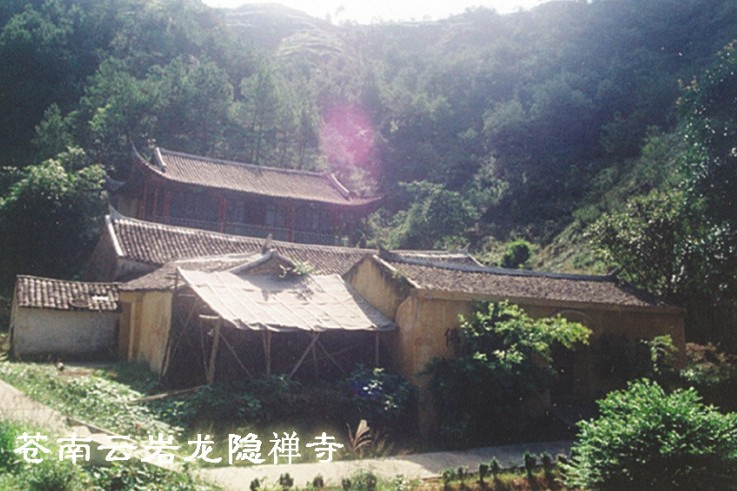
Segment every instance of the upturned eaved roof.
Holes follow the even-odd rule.
[[[432,263],[411,258],[402,258],[394,254],[384,252],[380,261],[388,265],[419,289],[474,294],[481,296],[490,296],[517,301],[528,299],[538,301],[545,301],[612,305],[626,307],[659,307],[667,309],[681,310],[668,305],[649,294],[619,282],[615,278],[604,276],[564,274],[445,263]]]
[[[321,332],[331,330],[353,330],[374,331],[394,329],[392,321],[385,316],[354,291],[350,285],[338,275],[308,276],[281,278],[270,276],[241,276],[228,272],[214,272],[188,271],[179,269],[178,273],[186,284],[223,320],[237,329],[266,330],[279,332],[300,331]]]
[[[100,283],[69,281],[24,275],[19,275],[16,280],[15,291],[15,302],[18,307],[64,310],[117,311],[118,307],[118,283]]]
[[[167,180],[185,184],[215,188],[258,195],[334,204],[348,206],[363,205],[377,201],[377,197],[367,198],[357,197],[343,186],[333,174],[269,167],[198,156],[156,148],[152,163],[143,161],[144,165],[152,172]]]
[[[107,230],[115,244],[119,257],[154,266],[160,266],[173,261],[192,258],[236,254],[251,254],[261,251],[265,239],[243,236],[230,235],[215,232],[154,223],[128,218],[112,210],[106,218]],[[355,248],[294,243],[281,241],[272,241],[271,247],[279,254],[294,262],[310,264],[315,274],[344,274],[364,256],[377,253],[375,249]],[[400,251],[396,254],[430,254],[434,260],[448,262],[475,263],[469,254],[428,251]]]

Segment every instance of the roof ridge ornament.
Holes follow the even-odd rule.
[[[344,198],[348,199],[354,196],[354,193],[347,189],[338,179],[333,172],[327,174],[329,181],[338,191]]]
[[[167,166],[161,154],[160,147],[156,146],[158,147],[155,147],[155,157],[157,166],[161,168],[163,172],[167,172],[166,171]]]
[[[264,254],[269,251],[272,250],[273,246],[272,247],[273,239],[273,235],[270,231],[265,239],[261,249],[261,253]]]

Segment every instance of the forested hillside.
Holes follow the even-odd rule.
[[[469,247],[482,258],[505,265],[603,272],[616,267],[621,277],[679,303],[718,306],[719,314],[709,326],[730,324],[735,255],[734,148],[730,146],[737,81],[733,49],[722,50],[737,34],[737,4],[731,0],[610,0],[549,2],[529,12],[504,15],[478,8],[440,22],[337,26],[273,4],[215,11],[196,0],[5,0],[0,7],[0,291],[8,295],[17,272],[67,277],[78,275],[98,235],[100,220],[106,209],[105,176],[123,181],[128,175],[132,142],[144,156],[155,144],[175,150],[272,166],[333,170],[359,193],[385,195],[384,206],[362,226],[365,243],[407,248]],[[503,255],[507,243],[517,244],[522,256]],[[659,213],[660,231],[642,229]],[[535,256],[526,258],[526,240]]]

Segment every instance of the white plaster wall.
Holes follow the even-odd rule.
[[[114,312],[65,311],[47,309],[25,308],[18,308],[14,311],[12,330],[12,346],[14,354],[19,357],[42,354],[65,355],[86,354],[115,349],[116,343],[116,329],[120,313]]]

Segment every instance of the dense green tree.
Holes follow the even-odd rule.
[[[51,158],[61,153],[73,145],[74,142],[70,122],[61,113],[59,106],[54,103],[45,111],[42,121],[36,126],[35,135],[32,141],[37,156],[44,160]]]
[[[0,284],[7,288],[18,273],[67,278],[77,273],[98,238],[102,217],[106,209],[106,195],[103,190],[104,170],[98,166],[86,166],[77,171],[85,157],[79,150],[71,150],[41,164],[28,166],[15,176],[14,182],[5,196],[0,199],[0,246],[4,252],[0,258]]]
[[[689,279],[686,275],[694,272],[688,261],[695,260],[689,256],[695,238],[690,228],[687,212],[682,195],[675,193],[665,193],[658,191],[653,191],[645,197],[636,197],[629,201],[621,211],[613,212],[605,215],[590,228],[591,237],[598,245],[607,261],[618,268],[617,275],[626,281],[657,294],[673,299],[679,298],[679,294],[688,286]]]
[[[11,17],[0,31],[0,59],[2,63],[0,74],[0,137],[1,160],[6,164],[20,165],[33,159],[31,144],[35,126],[40,122],[46,109],[54,102],[66,110],[72,107],[81,93],[83,79],[95,70],[97,59],[90,39],[85,35],[89,30],[86,14],[78,5],[60,0],[49,0],[36,10],[31,6]]]
[[[737,49],[735,43],[730,43],[718,54],[715,61],[705,73],[686,87],[680,103],[681,113],[686,127],[684,134],[690,149],[686,156],[689,174],[688,191],[693,200],[699,201],[709,219],[717,226],[725,226],[730,234],[737,233],[737,196],[734,191],[737,181],[737,151],[735,145],[737,138],[737,117],[734,112],[737,105]]]
[[[407,184],[402,187],[413,196],[412,203],[408,210],[398,213],[393,220],[393,228],[390,232],[390,243],[393,247],[427,249],[442,245],[446,242],[463,236],[467,228],[471,226],[478,217],[478,211],[460,193],[448,190],[439,185],[424,181]]]
[[[100,67],[96,74],[90,79],[77,111],[73,117],[76,121],[79,139],[94,159],[102,162],[120,177],[126,177],[131,154],[131,141],[143,151],[153,136],[157,121],[153,110],[156,99],[156,92],[150,81],[136,78],[125,69],[122,61],[108,58]]]
[[[226,72],[211,62],[197,60],[186,62],[180,58],[176,58],[164,67],[154,67],[144,82],[144,87],[150,87],[154,95],[154,102],[149,109],[149,115],[155,119],[155,125],[150,135],[158,144],[170,148],[201,155],[216,155],[217,146],[221,143],[224,130],[231,123],[230,108],[233,101],[233,90]]]

